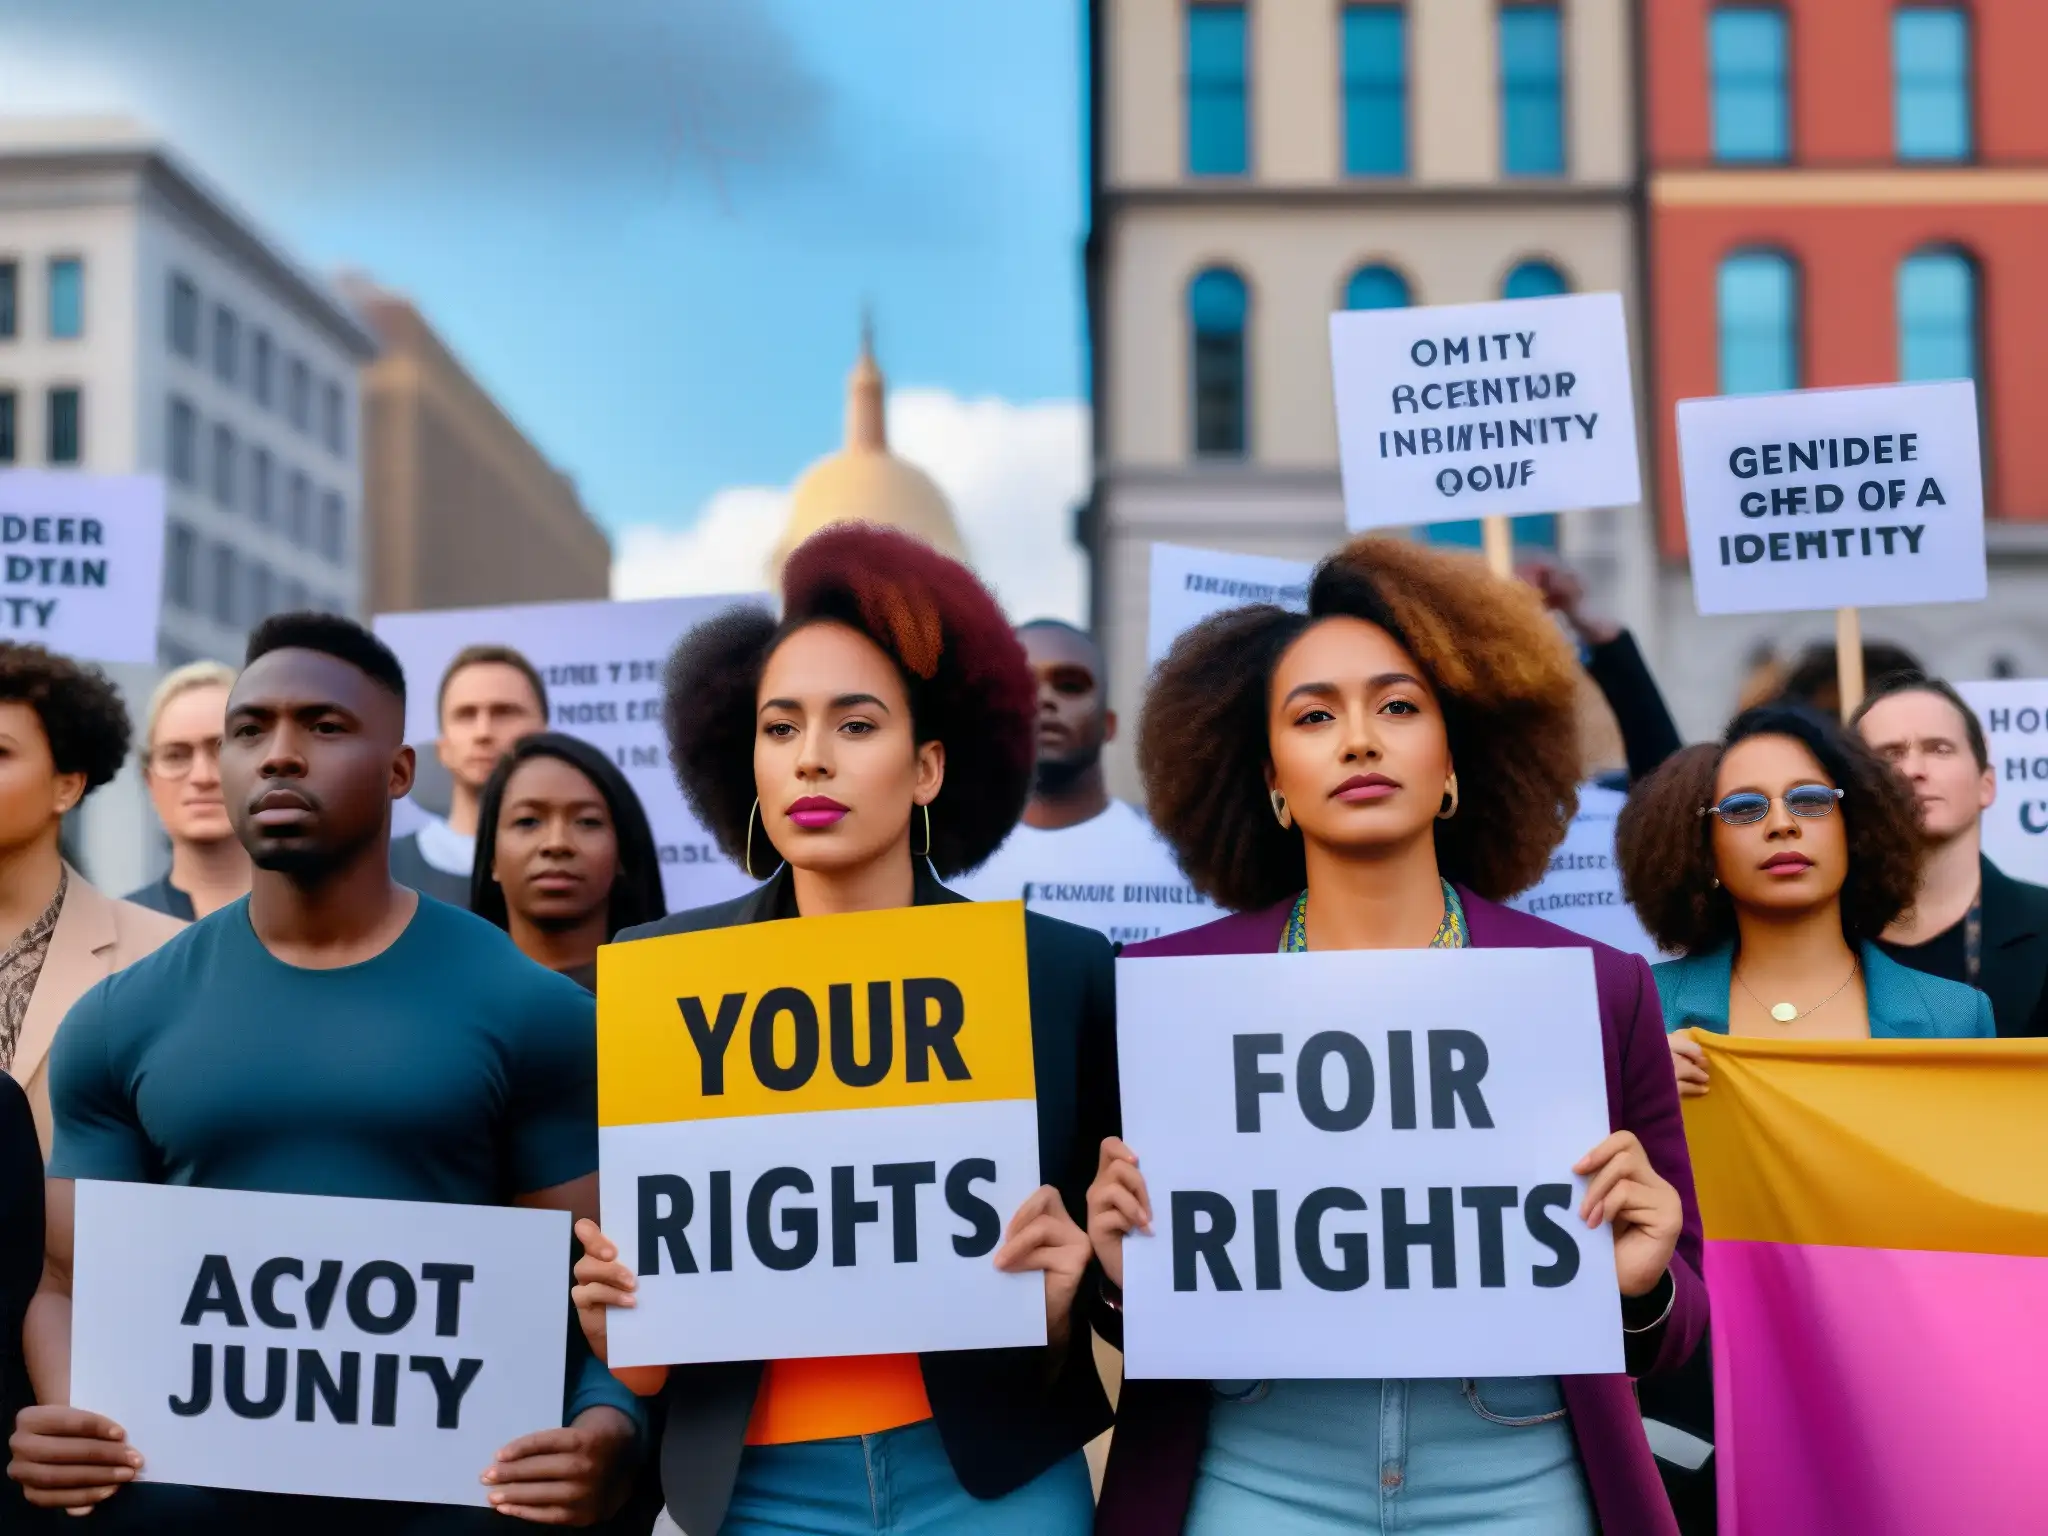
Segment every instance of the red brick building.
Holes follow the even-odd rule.
[[[2048,522],[2048,91],[2048,0],[1785,0],[1780,4],[1642,0],[1647,197],[1647,297],[1662,547],[1667,558],[1683,559],[1685,544],[1672,407],[1682,398],[1756,388],[1849,385],[1974,374],[1985,419],[1988,508],[1996,519]]]

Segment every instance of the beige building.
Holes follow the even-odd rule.
[[[382,351],[361,373],[365,513],[364,604],[371,613],[608,596],[612,551],[607,537],[585,511],[572,481],[549,462],[472,377],[409,300],[359,279],[344,279],[343,290],[378,338]]]
[[[1328,313],[1349,304],[1444,304],[1559,291],[1620,291],[1637,326],[1633,44],[1628,0],[1501,5],[1495,0],[1411,0],[1407,5],[1311,0],[1094,0],[1093,210],[1087,262],[1096,432],[1096,484],[1084,527],[1094,560],[1093,615],[1109,654],[1115,705],[1133,719],[1144,681],[1149,545],[1161,542],[1300,558],[1319,556],[1344,537],[1328,344]],[[1655,590],[1651,521],[1642,507],[1566,514],[1552,534],[1607,610],[1640,627],[1651,615],[1631,609]],[[1136,790],[1127,745],[1111,761],[1117,792]]]

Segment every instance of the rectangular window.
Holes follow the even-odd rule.
[[[189,486],[196,483],[198,472],[198,426],[196,412],[189,402],[174,396],[169,401],[167,427],[166,464],[171,479],[177,484]]]
[[[345,545],[345,515],[343,499],[338,493],[328,492],[323,495],[321,505],[320,546],[322,552],[329,560],[339,563],[343,560]]]
[[[221,383],[232,386],[237,382],[240,358],[240,327],[234,312],[222,304],[214,309],[213,342],[213,361],[214,373]]]
[[[1502,166],[1512,176],[1559,176],[1565,172],[1563,69],[1560,7],[1554,3],[1505,4],[1499,18],[1501,81]]]
[[[48,430],[48,462],[53,465],[78,465],[82,460],[82,391],[76,386],[51,387],[47,396]]]
[[[303,359],[293,357],[289,363],[287,373],[287,407],[288,419],[294,427],[302,431],[311,430],[311,380],[309,367]]]
[[[1718,162],[1783,163],[1790,158],[1790,117],[1788,93],[1788,28],[1785,14],[1775,6],[1721,5],[1713,12],[1710,23],[1710,53],[1713,153]]]
[[[253,397],[260,406],[267,408],[272,407],[274,395],[274,354],[271,338],[265,330],[257,329],[253,332],[251,362],[251,387]]]
[[[1188,171],[1194,175],[1244,175],[1248,169],[1248,118],[1246,13],[1244,4],[1194,3],[1188,7],[1186,99]]]
[[[1904,5],[1894,13],[1895,126],[1898,157],[1903,160],[1964,161],[1972,156],[1972,56],[1969,13],[1961,6]]]
[[[269,449],[253,446],[250,456],[250,507],[254,520],[261,525],[268,525],[274,516],[274,465]]]
[[[311,519],[311,487],[307,476],[301,472],[294,472],[289,478],[287,520],[287,534],[295,545],[303,547],[309,542]]]
[[[48,266],[48,329],[50,337],[58,339],[75,339],[82,336],[84,327],[83,261],[75,257],[52,258]]]
[[[196,285],[182,274],[172,273],[169,284],[168,340],[171,351],[196,361],[199,355],[200,301]]]
[[[0,390],[0,464],[11,464],[17,461],[17,394],[11,390]]]
[[[1352,175],[1402,176],[1408,170],[1408,111],[1406,9],[1402,4],[1346,4],[1342,14],[1345,168]]]
[[[215,503],[225,509],[232,509],[235,503],[235,494],[237,463],[237,446],[234,432],[226,424],[215,424],[212,435],[212,457],[211,470],[212,492]]]
[[[171,520],[168,530],[165,567],[165,596],[170,605],[189,610],[195,606],[195,574],[197,542],[193,530],[179,521]]]
[[[18,303],[19,271],[18,263],[11,261],[0,262],[0,339],[12,339],[17,335],[18,327],[17,308]]]
[[[327,447],[336,455],[346,454],[346,427],[344,394],[340,384],[330,381],[322,387],[322,437]]]
[[[217,543],[212,546],[211,615],[216,623],[233,628],[237,623],[239,564],[235,550],[229,545]]]

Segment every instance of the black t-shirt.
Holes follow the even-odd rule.
[[[1879,939],[1879,948],[1895,961],[1924,974],[1968,984],[1967,970],[1966,916],[1942,932],[1920,944],[1905,945]]]

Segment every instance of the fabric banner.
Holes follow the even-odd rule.
[[[2048,1372],[2048,1040],[1817,1042],[1722,1037],[1694,1031],[1706,1048],[1711,1091],[1685,1103],[1685,1120],[1707,1243],[1721,1531],[1727,1536],[2040,1530],[2048,1500],[2048,1463],[2038,1453],[2038,1386]]]

